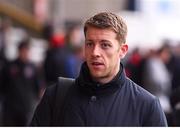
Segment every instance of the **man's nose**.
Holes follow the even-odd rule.
[[[94,47],[92,51],[92,56],[96,57],[99,56],[100,56],[100,48],[98,46],[94,46]]]

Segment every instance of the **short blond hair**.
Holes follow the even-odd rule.
[[[120,44],[122,43],[126,43],[127,30],[127,26],[123,19],[119,16],[113,13],[109,12],[103,12],[99,13],[88,19],[85,23],[84,28],[84,33],[86,37],[86,33],[88,29],[88,27],[94,27],[102,29],[106,29],[109,28],[113,30],[117,35],[117,39],[119,40]]]

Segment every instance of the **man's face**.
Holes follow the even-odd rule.
[[[90,71],[92,77],[97,81],[101,83],[106,83],[113,79],[116,74],[118,73],[120,65],[120,59],[123,58],[127,51],[128,46],[124,44],[122,45],[121,46],[116,37],[116,33],[113,30],[109,29],[101,29],[93,27],[89,27],[86,33],[85,46],[85,55],[86,61]]]

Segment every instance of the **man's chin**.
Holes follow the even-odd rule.
[[[103,78],[104,76],[104,74],[99,72],[97,73],[98,72],[94,73],[95,72],[91,73],[91,76],[94,78],[98,78],[96,79],[100,78]]]

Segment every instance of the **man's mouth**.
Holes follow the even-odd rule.
[[[91,65],[96,67],[99,66],[103,66],[104,64],[100,62],[92,62]]]
[[[102,65],[104,63],[98,62],[92,62],[93,65]]]

